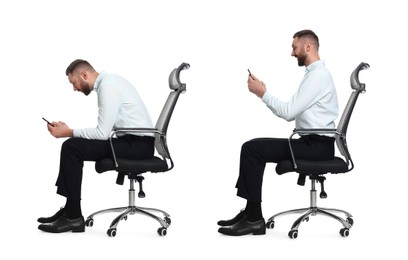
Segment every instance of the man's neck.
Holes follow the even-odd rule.
[[[306,63],[305,64],[306,67],[315,62],[316,61],[320,60],[320,59],[319,55],[314,55],[316,56],[313,56],[307,59]]]

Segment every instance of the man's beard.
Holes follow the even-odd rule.
[[[300,57],[299,55],[297,59],[298,61],[298,66],[303,67],[301,66],[305,66],[306,58],[307,58],[306,55],[300,55]]]
[[[91,89],[88,83],[87,83],[83,81],[81,84],[82,84],[81,89],[82,91],[86,96],[90,94],[91,93]]]

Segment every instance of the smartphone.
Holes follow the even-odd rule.
[[[55,126],[43,117],[42,119],[48,123],[46,124],[52,125],[50,126]]]
[[[249,69],[248,70],[249,76],[253,79],[252,75]]]

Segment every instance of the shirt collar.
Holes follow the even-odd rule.
[[[312,70],[321,65],[324,65],[324,61],[322,60],[318,60],[310,64],[305,68],[305,72],[307,73]]]
[[[93,90],[97,92],[103,79],[107,73],[105,72],[107,71],[101,71],[95,81],[94,85]]]

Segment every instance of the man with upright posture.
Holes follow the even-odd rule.
[[[298,66],[306,66],[306,73],[296,93],[286,102],[279,100],[267,90],[265,84],[253,75],[248,76],[248,89],[262,100],[275,115],[288,121],[295,121],[296,128],[335,128],[335,121],[338,115],[338,104],[336,90],[330,73],[319,56],[319,40],[316,34],[310,30],[303,30],[294,34],[293,39],[291,56],[295,57],[298,61]],[[220,220],[217,224],[221,226],[218,231],[224,235],[237,236],[251,234],[258,235],[265,234],[266,228],[261,208],[263,175],[266,163],[271,162],[275,163],[287,159],[292,159],[287,138],[257,138],[244,143],[241,149],[239,175],[236,185],[238,196],[246,200],[246,207],[233,218],[229,220]],[[329,135],[304,135],[297,139],[292,140],[292,146],[297,159],[316,160],[331,160],[334,156],[334,137]]]

